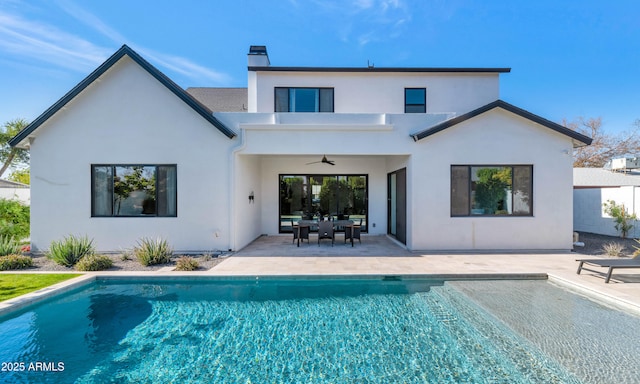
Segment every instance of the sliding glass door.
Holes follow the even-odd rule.
[[[362,230],[366,232],[368,201],[368,177],[364,175],[279,175],[280,190],[279,197],[279,233],[291,232],[291,222],[303,219],[316,220],[322,217],[330,217],[334,219],[350,219],[358,222],[362,221]]]

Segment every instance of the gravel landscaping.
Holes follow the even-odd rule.
[[[121,254],[106,255],[113,261],[113,267],[106,271],[156,271],[168,267],[175,268],[176,261],[183,255],[177,255],[173,256],[170,263],[148,266],[144,266],[134,258],[128,257],[126,258]],[[50,260],[43,255],[33,255],[34,267],[24,270],[27,271],[31,270],[44,271],[59,271],[70,272],[76,270],[59,265]],[[197,261],[199,265],[198,271],[204,271],[212,268],[223,260],[225,256],[209,255],[188,255]]]
[[[586,245],[583,247],[575,246],[574,250],[576,253],[588,255],[596,255],[604,257],[608,256],[604,249],[605,245],[612,243],[620,244],[622,248],[622,254],[628,257],[632,257],[635,250],[634,246],[640,247],[640,244],[633,239],[608,236],[583,232],[579,232],[579,242],[582,242]]]
[[[585,243],[584,247],[574,246],[574,252],[578,254],[590,255],[604,257],[608,257],[604,249],[605,245],[612,243],[620,244],[623,256],[632,257],[635,250],[634,246],[640,247],[640,244],[633,239],[624,239],[616,237],[580,232],[579,235],[579,241]],[[183,255],[177,255],[172,258],[170,263],[164,264],[154,265],[146,267],[142,265],[135,259],[131,257],[124,257],[123,254],[112,254],[107,256],[113,260],[113,267],[107,271],[156,271],[168,267],[175,268],[176,261]],[[48,259],[43,255],[33,255],[34,266],[26,270],[72,272],[74,268],[69,268],[59,265]],[[208,255],[189,255],[198,262],[199,266],[198,271],[203,271],[211,269],[224,260],[227,255],[206,254]]]

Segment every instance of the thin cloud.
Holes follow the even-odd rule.
[[[107,25],[100,19],[91,13],[83,9],[68,1],[60,1],[58,3],[65,12],[74,18],[97,31],[104,36],[117,43],[122,44],[128,40],[121,34]]]
[[[39,62],[65,69],[85,73],[94,69],[114,52],[113,46],[107,47],[100,46],[88,40],[66,31],[42,20],[30,20],[17,13],[10,13],[0,8],[0,50],[10,54],[17,63],[21,59],[28,59],[32,62]],[[156,52],[142,47],[136,47],[122,34],[108,25],[95,15],[68,1],[63,1],[58,3],[61,10],[106,38],[117,46],[126,43],[158,66],[174,72],[198,82],[206,81],[221,84],[230,82],[229,76],[193,62],[185,58]]]
[[[49,25],[29,21],[15,15],[0,11],[0,47],[4,50],[20,56],[24,56],[58,66],[80,71],[90,70],[101,63],[108,55],[108,50],[96,46],[88,41]]]
[[[336,0],[315,0],[313,4],[324,12],[327,16],[336,20],[335,25],[339,25],[337,32],[341,40],[346,42],[354,41],[361,47],[373,42],[384,41],[401,36],[406,26],[411,20],[411,12],[402,0],[352,0],[347,3]]]
[[[85,24],[117,44],[127,43],[135,50],[160,66],[190,78],[197,80],[206,80],[218,83],[226,83],[230,81],[230,76],[207,68],[182,57],[159,53],[143,47],[138,47],[133,43],[129,42],[123,35],[109,26],[93,14],[83,9],[68,1],[62,1],[61,4],[62,9],[77,20]]]
[[[132,48],[151,61],[163,67],[171,70],[184,76],[200,80],[204,79],[212,81],[216,83],[226,84],[231,80],[229,76],[223,73],[212,70],[179,56],[175,56],[159,53],[143,48],[132,46]]]

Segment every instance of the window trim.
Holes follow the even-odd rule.
[[[91,186],[90,191],[91,195],[90,200],[91,217],[100,218],[170,218],[178,216],[178,187],[177,164],[157,164],[139,163],[135,164],[127,163],[112,163],[106,164],[102,163],[90,164],[91,172]],[[157,197],[159,180],[157,176],[155,182],[156,194],[156,213],[152,215],[151,214],[141,215],[114,215],[115,197],[113,191],[113,181],[111,187],[112,202],[111,205],[111,215],[99,215],[95,214],[95,169],[98,167],[111,167],[112,176],[115,175],[115,167],[154,167],[156,175],[158,174],[159,167],[173,167],[175,170],[175,207],[175,214],[171,215],[158,215],[157,210],[158,199]]]
[[[408,87],[404,88],[404,113],[425,113],[427,112],[426,103],[427,92],[425,87]],[[407,91],[410,90],[423,90],[424,92],[424,99],[423,103],[419,104],[409,104],[407,101]],[[419,107],[422,106],[424,110],[419,112],[411,112],[407,111],[408,107]]]
[[[533,164],[452,164],[450,167],[449,187],[450,193],[450,218],[461,217],[465,218],[472,217],[534,217],[534,201],[533,197],[534,187],[534,169]],[[472,168],[499,168],[510,167],[512,170],[512,186],[515,175],[514,167],[528,167],[530,170],[530,182],[529,186],[531,191],[531,195],[529,198],[529,214],[471,214],[473,201],[472,196],[472,185],[471,181],[472,177]],[[466,215],[453,213],[453,187],[452,183],[453,169],[455,167],[466,167],[468,172],[467,189],[468,210]],[[514,193],[512,192],[510,195],[512,206],[513,206]]]
[[[335,87],[274,87],[274,112],[279,113],[335,113]],[[291,111],[291,106],[292,104],[290,94],[290,89],[309,89],[318,90],[318,111],[310,112],[299,112]],[[321,90],[332,90],[331,111],[322,111],[321,98]],[[277,92],[282,89],[287,90],[287,111],[278,111],[277,106]]]

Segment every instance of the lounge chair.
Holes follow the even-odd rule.
[[[611,258],[609,259],[578,259],[575,261],[579,261],[579,266],[576,274],[580,274],[581,270],[584,269],[584,264],[592,265],[602,267],[609,268],[605,279],[605,283],[608,283],[611,277],[612,273],[614,269],[621,269],[640,268],[640,258],[622,259]]]

